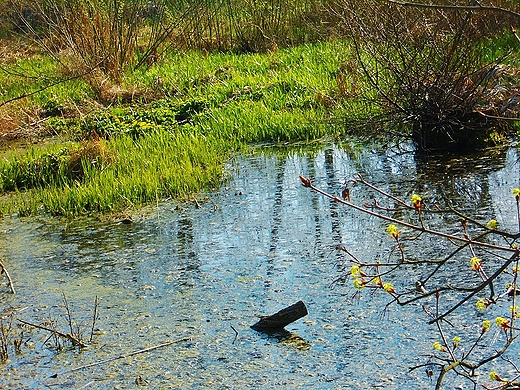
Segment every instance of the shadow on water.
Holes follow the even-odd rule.
[[[300,350],[307,350],[311,348],[312,344],[297,334],[284,329],[273,333],[265,333],[261,335],[261,337],[270,341],[271,342],[278,343],[282,345],[285,345],[296,348]]]
[[[0,388],[127,388],[143,382],[152,388],[216,388],[251,389],[255,388],[402,389],[432,388],[431,380],[421,371],[408,372],[408,368],[425,361],[436,336],[422,312],[415,307],[390,307],[382,316],[382,309],[389,299],[381,294],[357,294],[350,284],[332,286],[344,255],[333,249],[341,243],[362,259],[378,260],[391,245],[384,233],[385,224],[301,188],[299,174],[312,178],[315,185],[339,196],[345,182],[358,174],[383,189],[408,199],[411,193],[420,192],[424,199],[439,199],[445,194],[484,219],[496,218],[504,228],[515,229],[511,188],[519,187],[518,150],[513,148],[480,157],[417,160],[411,150],[344,150],[332,145],[321,150],[280,152],[271,150],[261,155],[236,158],[230,165],[231,180],[199,207],[165,202],[135,216],[131,224],[106,223],[91,219],[60,221],[49,219],[7,219],[2,222],[1,253],[17,286],[17,294],[0,293],[0,312],[14,310],[17,317],[37,324],[54,318],[59,328],[67,330],[62,294],[67,297],[72,313],[87,334],[95,296],[101,298],[95,343],[83,351],[71,349],[58,352],[44,346],[45,334],[33,331],[21,356],[13,352],[2,368],[5,374],[0,381]],[[287,333],[266,336],[249,329],[257,314],[275,312],[298,299],[303,300],[309,309],[308,316],[287,326]],[[192,340],[55,377],[51,374],[58,373],[184,337]],[[351,197],[358,204],[374,196],[371,190],[355,188]],[[423,270],[419,267],[410,271],[419,279]],[[439,219],[438,223],[449,226],[457,221]],[[400,283],[414,282],[408,273]]]

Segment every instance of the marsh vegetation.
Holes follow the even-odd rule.
[[[520,7],[516,2],[501,0],[490,4],[441,1],[431,4],[396,1],[318,0],[302,2],[291,0],[255,1],[226,0],[185,2],[134,0],[130,1],[48,0],[32,4],[23,0],[0,0],[0,129],[3,149],[0,164],[0,213],[5,217],[92,216],[125,214],[170,199],[190,201],[199,207],[198,194],[216,189],[230,177],[226,166],[237,153],[256,155],[266,144],[282,146],[341,144],[347,149],[365,150],[366,144],[393,146],[422,160],[434,153],[472,152],[508,145],[518,134],[520,84],[518,63]],[[502,250],[512,256],[495,268],[510,273],[509,286],[503,292],[493,287],[497,274],[490,277],[475,263],[469,277],[461,281],[460,291],[476,295],[490,286],[490,294],[478,301],[497,307],[509,296],[516,300],[517,248],[516,215],[513,210],[514,229],[500,233],[475,216],[450,207],[451,196],[441,199],[451,212],[449,230],[454,215],[463,219],[460,248],[446,254],[444,263],[464,248],[500,263],[501,255],[484,251],[497,249],[473,238],[498,234]],[[437,389],[449,371],[477,386],[474,370],[502,356],[495,355],[481,364],[467,363],[468,354],[457,358],[460,348],[444,339],[443,314],[438,310],[431,316],[443,341],[434,348],[450,357],[432,355],[441,362],[424,365],[437,371]],[[394,251],[401,254],[401,263],[390,263],[391,272],[380,272],[381,263],[353,262],[371,278],[363,282],[359,269],[344,273],[358,284],[362,282],[400,299],[401,293],[381,280],[392,272],[402,272],[407,259],[399,241],[401,230],[392,228],[390,235],[397,240]],[[386,192],[361,180],[364,185],[400,207],[387,207],[391,221],[430,235],[416,200],[411,205],[402,199],[411,194]],[[516,339],[518,311],[513,303],[511,313],[499,325],[506,336],[506,350]],[[506,362],[514,368],[513,380],[492,379],[503,389],[517,385],[520,374],[513,361]],[[454,290],[442,277],[435,290]],[[436,217],[441,194],[428,211]],[[5,330],[3,345],[14,324],[10,321]],[[375,201],[362,207],[376,209],[381,206]],[[425,265],[440,264],[438,260],[420,262]],[[334,202],[341,202],[336,194],[328,194]],[[470,349],[480,348],[480,337]],[[468,220],[474,230],[466,231]],[[518,210],[518,192],[514,194]],[[409,224],[416,217],[420,223]]]
[[[234,152],[254,143],[312,141],[326,138],[340,139],[356,131],[368,137],[413,138],[420,150],[471,149],[505,142],[513,130],[516,113],[516,32],[507,30],[518,21],[517,10],[507,2],[482,9],[411,7],[394,2],[316,1],[301,3],[286,0],[236,5],[232,0],[191,2],[107,1],[96,5],[88,1],[47,1],[34,5],[11,0],[1,16],[3,34],[0,117],[3,139],[47,140],[39,145],[6,152],[0,170],[0,186],[3,190],[1,213],[26,215],[41,212],[67,215],[124,210],[167,197],[187,197],[204,188],[211,188],[221,182],[224,163]]]

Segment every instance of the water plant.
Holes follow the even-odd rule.
[[[88,337],[85,334],[85,329],[81,327],[87,324],[78,320],[83,315],[78,315],[73,313],[70,305],[64,293],[62,293],[63,305],[63,313],[59,319],[50,319],[36,323],[16,317],[17,310],[13,308],[0,313],[0,362],[6,362],[13,349],[16,354],[22,354],[24,348],[34,336],[35,331],[45,332],[42,345],[48,348],[60,351],[69,346],[80,349],[85,348],[92,342],[95,334],[96,323],[99,318],[99,300],[97,296],[95,298],[91,316],[89,320],[90,324]],[[68,330],[59,330],[60,326],[60,320],[65,322]]]

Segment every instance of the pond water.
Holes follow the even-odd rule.
[[[15,317],[34,324],[54,324],[59,331],[69,333],[67,310],[87,341],[90,337],[95,298],[100,298],[93,340],[86,350],[68,347],[58,351],[46,331],[24,328],[24,342],[18,355],[10,348],[8,362],[1,366],[0,388],[128,388],[141,385],[159,389],[213,388],[218,389],[298,389],[414,389],[435,387],[422,368],[409,372],[410,367],[426,363],[438,334],[419,305],[385,307],[390,295],[363,291],[358,296],[350,280],[345,284],[332,283],[342,275],[337,266],[347,257],[334,248],[341,243],[362,260],[387,256],[392,244],[384,230],[386,223],[339,205],[301,186],[299,175],[309,176],[318,187],[339,195],[346,179],[355,178],[358,173],[373,183],[408,199],[413,191],[431,199],[445,193],[484,221],[495,217],[503,229],[518,230],[511,188],[520,187],[517,149],[499,150],[471,158],[418,160],[410,150],[342,149],[331,145],[320,150],[267,151],[237,158],[229,163],[229,179],[222,188],[195,204],[164,201],[134,216],[132,224],[83,219],[71,220],[7,218],[1,222],[1,255],[18,292],[11,294],[1,278],[0,313],[14,312]],[[269,336],[249,329],[259,315],[271,314],[299,300],[304,301],[310,314],[288,326],[289,335]],[[456,312],[453,321],[460,321],[466,330],[475,331],[475,324],[464,324],[465,317],[476,312],[473,303]],[[418,267],[393,281],[395,287],[418,280],[424,270]],[[357,204],[370,199],[371,192],[360,188],[352,196]],[[422,256],[438,256],[443,247],[431,245]],[[449,388],[467,388],[468,383],[454,379]],[[131,353],[177,340],[182,341],[141,353]],[[499,333],[490,339],[490,345],[502,346]],[[510,349],[508,356],[518,361],[519,348]],[[450,225],[450,219],[435,222]],[[484,372],[481,382],[488,380]]]

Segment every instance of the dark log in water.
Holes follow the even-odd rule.
[[[252,329],[261,332],[274,332],[282,330],[286,326],[291,323],[307,315],[308,313],[307,309],[303,301],[298,301],[298,302],[288,307],[287,307],[272,315],[263,317],[255,324],[251,326]]]

